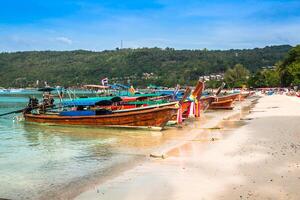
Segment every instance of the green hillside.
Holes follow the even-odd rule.
[[[28,52],[0,53],[0,87],[21,87],[32,86],[37,80],[46,81],[52,85],[61,85],[65,86],[80,85],[90,83],[95,84],[99,84],[102,78],[107,77],[113,82],[125,83],[129,80],[136,85],[146,85],[150,83],[169,86],[173,86],[177,83],[184,84],[191,84],[197,80],[199,76],[214,73],[224,72],[229,68],[239,63],[253,72],[262,67],[274,65],[278,61],[283,59],[286,54],[292,47],[288,45],[281,45],[262,48],[239,50],[175,50],[171,48],[162,49],[158,48],[125,49],[119,50],[96,52],[79,50],[75,51],[36,51]]]

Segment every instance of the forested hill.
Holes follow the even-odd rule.
[[[87,83],[99,84],[101,78],[107,77],[113,82],[126,83],[129,78],[134,85],[145,85],[152,83],[162,85],[172,86],[177,83],[184,84],[193,83],[199,76],[222,72],[238,63],[242,64],[252,72],[261,67],[274,65],[278,61],[283,59],[285,55],[292,47],[288,45],[283,45],[279,46],[271,46],[263,48],[248,49],[242,50],[175,50],[171,48],[162,49],[158,48],[125,49],[119,50],[96,52],[79,50],[75,51],[36,51],[26,52],[4,53],[0,53],[0,87],[22,87],[33,86],[36,80],[45,81],[53,85],[62,85],[66,86],[86,84]]]

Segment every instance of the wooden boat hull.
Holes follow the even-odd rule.
[[[223,96],[216,97],[215,100],[216,101],[222,101],[233,100],[233,101],[237,99],[238,99],[238,98],[240,95],[240,93],[234,93],[236,94],[231,94]]]
[[[228,100],[220,101],[216,101],[212,102],[209,106],[209,109],[233,109],[233,104],[234,100],[230,99]]]
[[[65,116],[41,114],[37,114],[25,113],[24,117],[26,121],[32,122],[65,125],[81,125],[109,127],[118,127],[147,128],[162,129],[166,124],[173,116],[177,114],[177,108],[173,107],[160,107],[156,108],[148,108],[129,111],[125,111],[117,113],[109,114],[105,115],[83,116]]]
[[[212,110],[221,109],[233,109],[233,105],[234,101],[238,98],[240,94],[238,93],[234,94],[232,94],[224,96],[217,97],[213,97],[212,96],[213,100],[209,105],[208,109],[214,109]]]
[[[221,109],[233,109],[233,104],[235,99],[238,98],[239,94],[232,94],[230,95],[222,96],[220,97],[210,96],[202,98],[200,100],[202,107],[201,105],[201,109],[214,109],[212,110]]]

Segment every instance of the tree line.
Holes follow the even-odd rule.
[[[0,87],[31,87],[35,85],[36,80],[47,81],[50,85],[73,86],[79,86],[85,84],[99,84],[102,78],[109,77],[110,83],[115,82],[125,84],[129,83],[138,86],[145,86],[152,84],[166,86],[174,86],[178,83],[182,85],[193,85],[200,77],[204,75],[228,72],[228,80],[230,85],[233,86],[244,84],[245,80],[232,81],[238,77],[235,77],[232,70],[234,66],[243,73],[247,74],[247,81],[253,79],[253,85],[261,83],[251,76],[259,72],[258,76],[270,76],[268,82],[263,84],[273,84],[273,73],[260,71],[262,67],[278,65],[279,60],[284,60],[281,64],[280,73],[293,77],[297,76],[296,67],[292,67],[293,61],[292,57],[285,61],[284,56],[291,50],[292,46],[286,45],[268,46],[263,48],[245,49],[240,50],[236,49],[226,50],[176,50],[172,48],[150,48],[128,49],[120,49],[98,52],[81,50],[71,51],[32,51],[26,52],[0,53]],[[292,78],[285,79],[280,76],[285,84],[295,83],[296,79]],[[242,65],[247,71],[241,68]],[[292,52],[290,56],[295,55]]]
[[[300,86],[300,45],[298,45],[293,48],[289,50],[283,59],[276,62],[274,66],[264,67],[255,71],[255,72],[251,73],[247,68],[240,64],[236,64],[233,68],[229,68],[224,75],[224,80],[227,84],[227,87],[231,88],[244,87],[244,86],[256,88],[263,87],[287,87]],[[219,80],[218,82],[212,80],[209,84],[210,87],[215,87],[221,84]]]

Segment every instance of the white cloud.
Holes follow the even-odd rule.
[[[72,40],[66,37],[56,37],[55,40],[59,42],[65,44],[70,45],[74,42]]]

